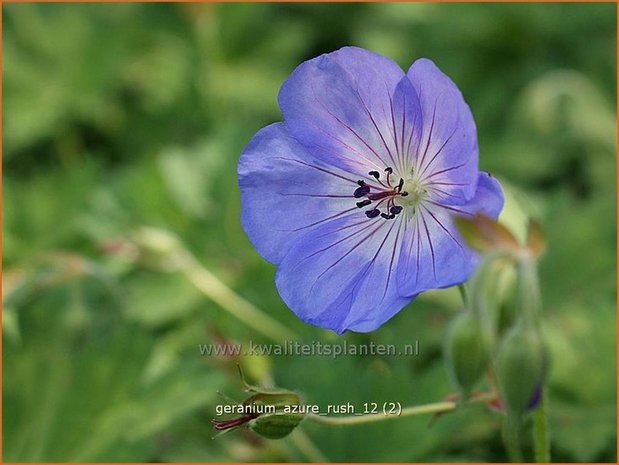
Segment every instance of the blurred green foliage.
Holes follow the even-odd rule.
[[[273,285],[274,267],[260,259],[240,229],[236,161],[247,140],[262,126],[281,119],[275,98],[282,82],[299,62],[344,45],[359,45],[390,56],[405,68],[421,55],[433,59],[460,87],[475,115],[479,133],[481,166],[501,179],[509,195],[503,221],[519,230],[531,214],[541,221],[549,246],[541,264],[545,332],[553,357],[550,385],[551,437],[555,461],[615,461],[616,223],[615,4],[412,4],[3,4],[3,79],[3,289],[3,440],[5,461],[299,461],[323,458],[332,461],[505,461],[498,414],[480,406],[443,416],[430,426],[427,416],[345,428],[304,424],[305,436],[270,442],[239,432],[211,441],[217,389],[240,399],[240,383],[231,358],[199,356],[198,343],[268,341],[203,295],[182,274],[147,261],[131,238],[142,225],[169,230],[214,274],[238,294],[308,340],[340,341],[335,335],[300,323],[282,303]],[[398,401],[407,406],[441,400],[452,391],[440,352],[446,325],[460,307],[455,290],[426,293],[374,334],[345,334],[353,343],[421,343],[417,357],[266,357],[243,360],[248,375],[258,382],[276,381],[282,387],[299,390],[308,402],[320,404]]]

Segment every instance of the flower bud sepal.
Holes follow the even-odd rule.
[[[239,366],[239,372],[246,391],[255,393],[237,406],[236,410],[241,415],[236,418],[225,420],[212,420],[213,427],[222,434],[242,426],[246,426],[257,434],[269,439],[280,439],[291,433],[305,417],[304,411],[301,407],[301,397],[296,393],[282,388],[266,388],[250,385],[245,380],[242,372]]]
[[[519,324],[508,332],[499,348],[496,361],[496,371],[503,403],[508,415],[515,417],[520,417],[537,405],[547,369],[547,357],[543,343],[538,331],[523,324]]]
[[[457,316],[452,323],[447,333],[445,348],[447,363],[451,379],[462,394],[461,399],[465,400],[474,386],[481,378],[488,367],[490,355],[490,339],[485,331],[476,315],[469,311],[464,311]]]

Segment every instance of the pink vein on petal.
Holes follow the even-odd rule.
[[[411,145],[415,131],[417,117],[418,113],[420,113],[421,109],[419,112],[414,112],[414,118],[413,123],[409,137],[406,153],[409,157],[412,157],[411,149]],[[418,95],[419,102],[421,102],[422,95],[420,91],[419,90]],[[421,140],[420,139],[419,144],[421,144]],[[421,139],[422,137],[423,133],[422,135],[421,133]]]
[[[434,124],[435,120],[436,108],[437,100],[435,100],[434,105],[432,119],[429,131],[426,147],[423,154],[421,158],[421,160],[418,160],[417,167],[417,172],[419,172],[425,160],[429,147],[431,141]]]
[[[434,279],[436,280],[435,256],[432,241],[430,237],[429,229],[425,220],[425,218],[421,211],[419,211],[419,214],[423,223],[428,241],[430,247],[432,258],[433,269]]]
[[[460,197],[456,195],[452,194],[447,191],[444,190],[437,187],[436,188],[434,184],[430,184],[427,188],[431,190],[439,193],[439,194],[451,197],[458,199],[460,199]]]
[[[347,213],[354,211],[359,209],[355,206],[347,210],[345,210],[334,215],[325,218],[313,223],[295,229],[285,230],[277,230],[279,231],[283,231],[294,232],[302,230],[307,228],[312,227],[325,222],[339,217]]]
[[[353,238],[366,231],[363,229],[359,229],[351,234],[342,238],[335,242],[328,245],[328,246],[318,250],[305,257],[297,264],[295,268],[299,266],[305,261],[320,253],[330,249],[335,246],[345,241]],[[371,231],[365,238],[362,242],[364,241],[380,228],[380,224],[379,227]]]
[[[396,153],[398,160],[398,166],[396,167],[400,172],[401,170],[401,158],[399,153],[398,152],[398,146],[397,131],[396,127],[394,111],[393,106],[393,101],[390,95],[388,95],[389,99],[390,107],[391,118],[393,130],[394,145],[396,152]],[[396,163],[394,159],[394,164]]]
[[[321,100],[317,98],[314,89],[312,85],[312,89],[314,93],[314,99],[318,102],[325,112],[326,112],[341,125],[347,129],[353,134],[382,162],[386,166],[385,162],[376,151],[376,150],[369,145],[356,131],[344,122],[342,121],[327,108]],[[371,160],[365,159],[369,162]]]
[[[361,152],[348,144],[336,136],[323,129],[323,128],[316,124],[313,124],[314,127],[328,137],[332,139],[360,157],[363,160],[377,168],[381,170],[381,166],[371,159],[367,157]],[[358,165],[362,167],[366,167],[360,161],[353,158],[347,157],[340,154],[339,157],[350,162]],[[315,145],[319,147],[326,151],[330,151],[328,148],[320,146],[319,143]],[[371,150],[372,150],[363,140],[362,142]],[[355,134],[358,138],[357,134]]]
[[[345,225],[336,229],[326,232],[316,237],[316,239],[319,238],[325,237],[335,233],[343,231],[350,228],[371,222],[372,220],[365,217],[364,218],[363,220],[356,223],[348,224]]]
[[[416,268],[416,279],[415,283],[418,284],[419,272],[420,250],[420,246],[421,238],[419,222],[419,215],[415,215],[416,221],[416,226],[415,231],[417,234],[417,247]]]
[[[423,175],[432,164],[437,157],[450,140],[456,132],[457,130],[457,126],[454,130],[441,146],[438,150],[426,165],[423,167],[421,169],[419,176],[423,176]]]
[[[281,196],[288,197],[288,196],[295,197],[299,197],[322,198],[346,198],[350,199],[355,198],[351,195],[341,195],[321,194],[317,194],[295,193],[278,193],[276,194]]]
[[[468,162],[464,162],[464,163],[454,166],[438,171],[435,172],[425,177],[425,181],[437,175],[457,169],[458,169],[464,166]]]
[[[453,241],[461,248],[463,248],[459,241],[448,231],[445,227],[427,207],[423,206],[423,207],[431,216],[438,225],[444,230],[446,234],[448,234]]]
[[[356,93],[358,98],[362,104],[371,121],[379,136],[390,158],[394,164],[396,163],[392,153],[387,144],[382,133],[378,127],[374,119],[365,102],[359,93],[358,89],[354,89],[355,93]],[[380,157],[378,158],[385,163]],[[388,95],[390,100],[392,98]]]
[[[402,118],[401,137],[401,141],[400,162],[402,167],[406,166],[405,165],[405,158],[406,154],[404,152],[404,141],[405,137],[406,119],[406,93],[402,92],[402,97],[403,101],[402,106]]]
[[[398,230],[395,237],[390,261],[388,274],[385,285],[384,292],[382,298],[384,299],[390,282],[393,265],[396,250],[399,244],[398,241],[399,237],[402,227],[403,222],[404,221],[400,220],[398,226]],[[387,235],[389,235],[394,226],[392,226]],[[378,254],[378,251],[374,258],[375,259]]]
[[[273,159],[277,159],[287,161],[298,163],[310,168],[318,170],[336,177],[350,182],[354,184],[358,184],[356,180],[349,178],[333,172],[324,168],[301,161],[302,160],[291,159],[284,157],[273,157]]]
[[[317,277],[315,281],[310,290],[310,294],[312,292],[314,287],[317,283],[327,272],[338,264],[372,236],[383,226],[380,224],[358,242],[347,252],[342,256],[340,257],[334,262]],[[302,260],[297,267],[304,261],[322,251],[327,250],[333,246],[338,244],[357,235],[359,232],[363,232],[365,230],[359,230],[359,231],[339,241],[320,251],[314,253]]]
[[[445,205],[429,200],[427,201],[438,207],[450,210],[467,216],[471,216],[473,215],[469,212],[462,210],[456,208],[451,206]]]

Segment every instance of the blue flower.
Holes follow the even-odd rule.
[[[470,215],[481,212],[496,219],[503,206],[503,192],[497,180],[479,170],[476,130],[472,114],[455,84],[428,59],[417,59],[406,74],[390,59],[360,48],[346,47],[300,64],[282,86],[278,98],[285,121],[265,127],[254,136],[240,157],[238,172],[242,204],[242,224],[252,243],[265,259],[277,265],[276,286],[283,300],[303,321],[341,333],[347,330],[362,332],[374,331],[424,290],[449,287],[467,280],[478,259],[464,244],[455,227],[452,215]]]

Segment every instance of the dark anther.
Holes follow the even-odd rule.
[[[368,194],[369,194],[370,190],[370,187],[366,185],[365,185],[358,187],[354,192],[354,194],[353,194],[355,198],[359,198],[363,197]]]
[[[360,200],[355,204],[359,209],[367,206],[373,204],[371,208],[363,213],[370,219],[380,216],[387,220],[393,219],[403,211],[403,207],[395,204],[395,198],[399,195],[404,197],[409,195],[403,188],[405,183],[403,178],[399,178],[399,182],[395,185],[391,183],[391,178],[393,174],[393,167],[387,167],[383,169],[386,174],[381,182],[380,176],[381,172],[374,170],[367,173],[377,181],[380,186],[370,186],[362,179],[355,181],[358,186],[354,191],[353,197]],[[382,203],[385,202],[385,206],[381,208]]]

